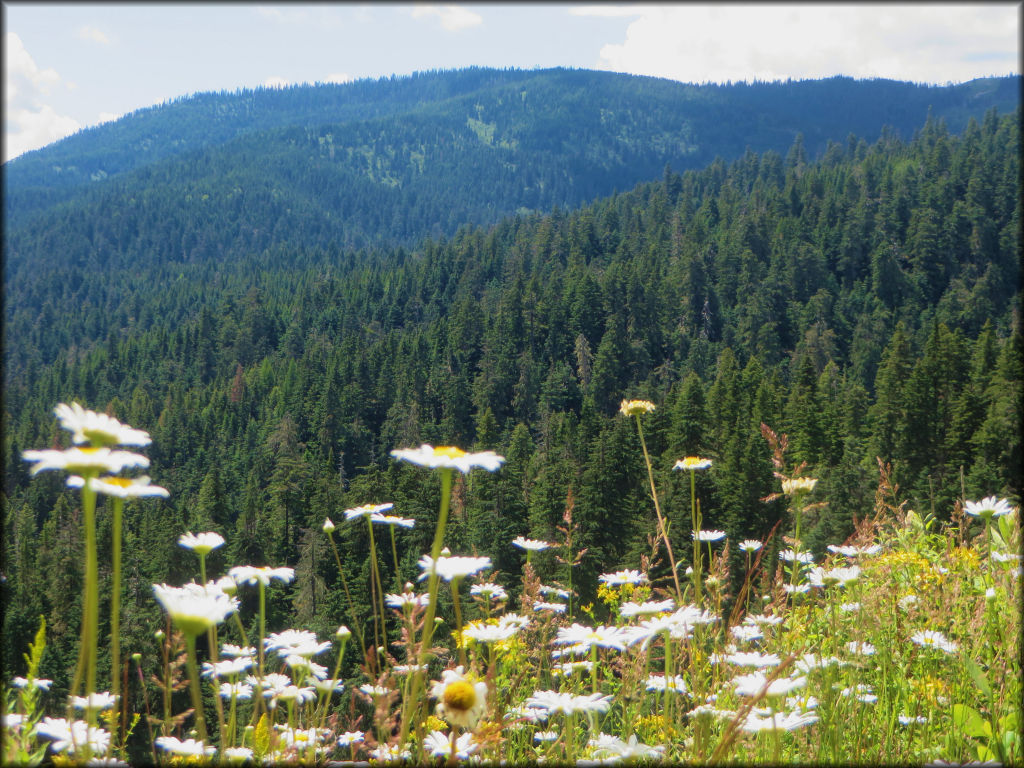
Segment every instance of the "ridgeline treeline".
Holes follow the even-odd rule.
[[[76,400],[151,433],[152,480],[172,491],[170,499],[128,503],[121,648],[155,654],[152,631],[164,622],[149,585],[193,579],[194,558],[175,543],[183,531],[220,531],[229,542],[207,560],[212,574],[226,564],[293,565],[298,577],[272,605],[267,629],[300,625],[323,634],[345,618],[338,574],[320,525],[357,504],[389,501],[417,526],[398,535],[399,575],[383,557],[384,581],[396,587],[419,574],[415,562],[429,548],[439,489],[425,473],[389,460],[388,451],[425,442],[495,450],[508,458],[501,472],[470,476],[473,493],[458,496],[448,538],[453,550],[491,555],[501,582],[514,587],[524,558],[509,542],[518,534],[559,541],[564,511],[572,507],[576,550],[588,549],[572,580],[588,603],[599,573],[638,564],[655,526],[634,422],[617,415],[620,399],[643,396],[659,406],[643,423],[679,554],[689,539],[689,479],[669,469],[683,455],[710,457],[715,465],[697,478],[706,528],[724,528],[732,541],[766,536],[785,508],[761,499],[778,490],[761,424],[789,435],[789,462],[805,461],[827,503],[804,538],[815,551],[844,539],[873,507],[880,456],[914,509],[946,516],[958,497],[1021,496],[1020,161],[1019,116],[990,113],[955,136],[933,118],[907,143],[887,132],[874,144],[852,138],[812,159],[799,139],[784,155],[771,151],[664,177],[575,211],[521,215],[414,246],[359,251],[282,245],[258,251],[230,268],[212,258],[189,265],[188,280],[173,267],[68,267],[66,302],[56,302],[30,283],[18,304],[41,307],[38,327],[10,317],[5,416],[4,663],[13,670],[44,613],[51,637],[41,674],[64,684],[76,650],[81,570],[77,499],[54,472],[29,479],[19,453],[64,441],[51,411],[56,402]],[[357,601],[369,602],[365,528],[340,525],[336,535]],[[564,580],[565,566],[540,552],[532,560],[545,579]],[[47,349],[80,333],[98,342]],[[64,223],[71,230],[101,225],[78,218]]]

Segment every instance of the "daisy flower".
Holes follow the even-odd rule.
[[[492,624],[479,620],[470,622],[463,628],[462,637],[480,643],[495,643],[507,640],[515,636],[521,628],[517,623],[502,623]]]
[[[470,590],[470,595],[479,596],[486,600],[492,600],[496,602],[507,600],[508,596],[504,588],[499,585],[489,582],[473,585]]]
[[[782,479],[782,489],[784,494],[792,495],[810,492],[816,486],[817,479],[813,478],[799,477],[800,478]]]
[[[394,609],[403,611],[407,608],[420,607],[426,607],[429,603],[429,596],[425,594],[418,595],[409,590],[399,594],[390,593],[385,596],[385,604],[389,607]]]
[[[567,607],[565,604],[557,603],[552,603],[540,601],[535,601],[533,604],[533,611],[541,611],[548,610],[557,613],[565,613]]]
[[[843,587],[859,578],[861,570],[858,566],[843,567],[827,570],[819,566],[810,570],[807,574],[808,581],[812,586],[822,588],[833,586]]]
[[[108,692],[95,692],[86,697],[73,696],[71,700],[74,708],[86,710],[104,710],[114,707],[120,697]]]
[[[757,696],[764,690],[767,696],[773,697],[784,696],[797,689],[806,685],[808,679],[803,676],[792,678],[778,678],[769,683],[765,674],[761,672],[752,673],[735,677],[732,682],[736,685],[736,694],[742,696]]]
[[[762,543],[757,540],[748,539],[739,543],[738,547],[740,550],[751,554],[756,552],[762,548]]]
[[[172,587],[165,584],[153,585],[154,594],[173,621],[186,635],[197,636],[223,621],[238,609],[240,603],[236,598],[228,596],[216,583],[210,582],[204,586],[193,583],[188,584],[183,587]]]
[[[595,738],[589,740],[588,744],[592,750],[594,757],[604,760],[623,761],[628,762],[650,760],[660,760],[664,755],[666,749],[665,745],[651,746],[639,742],[635,734],[631,735],[627,742],[618,737],[606,734],[602,732]]]
[[[990,496],[985,498],[978,502],[970,501],[965,502],[964,511],[967,514],[984,519],[988,519],[1008,515],[1012,513],[1014,509],[1005,498],[999,500],[994,496]]]
[[[763,638],[763,631],[755,624],[750,623],[731,627],[730,632],[735,639],[740,642],[749,642]]]
[[[63,470],[80,475],[95,475],[101,473],[116,474],[127,468],[139,467],[146,468],[150,463],[148,458],[139,454],[102,447],[96,448],[73,448],[63,450],[29,450],[22,453],[23,459],[35,463],[29,472],[34,475],[47,470]]]
[[[408,529],[414,527],[415,523],[415,519],[409,519],[391,515],[383,515],[374,513],[369,516],[371,523],[378,524],[382,524],[394,526],[396,525]]]
[[[343,748],[364,742],[365,733],[361,731],[347,731],[337,738],[337,742],[338,746]]]
[[[221,651],[222,655],[232,657],[241,657],[246,656],[250,657],[256,655],[257,651],[256,647],[243,647],[231,644],[223,644],[221,647]]]
[[[89,481],[90,489],[97,493],[124,499],[133,498],[156,497],[169,497],[169,492],[164,488],[150,484],[150,478],[146,476],[131,478],[121,477],[104,476],[100,477],[94,477]],[[77,475],[70,475],[66,481],[66,485],[71,488],[82,488],[85,484],[85,479]]]
[[[570,593],[566,590],[551,586],[542,585],[538,588],[538,592],[542,595],[550,597],[552,596],[561,598],[562,599],[567,599],[570,597]]]
[[[876,544],[864,547],[860,547],[849,545],[838,546],[829,544],[826,548],[831,552],[842,555],[849,558],[853,558],[864,555],[874,555],[881,551],[881,546]]]
[[[714,542],[719,541],[725,538],[727,534],[723,531],[719,530],[701,530],[699,531],[692,531],[691,534],[692,538],[701,542]]]
[[[88,443],[96,447],[117,445],[146,446],[152,442],[148,433],[132,428],[105,414],[83,409],[76,401],[69,405],[61,403],[55,407],[54,412],[63,428],[72,432],[72,442],[77,445]]]
[[[677,675],[667,679],[664,675],[652,674],[648,676],[646,683],[646,690],[659,692],[666,691],[681,693],[686,693],[688,689],[683,676]]]
[[[818,716],[811,713],[800,713],[796,712],[786,713],[771,712],[766,718],[751,712],[740,726],[745,732],[756,732],[768,730],[777,730],[792,731],[818,721]]]
[[[526,538],[522,536],[517,536],[512,542],[513,545],[522,549],[532,551],[541,551],[558,545],[544,541]]]
[[[318,643],[315,633],[304,630],[287,629],[279,633],[271,633],[264,641],[265,651],[278,651],[279,655],[283,657],[293,655],[304,657],[310,657],[324,652],[330,649],[331,645],[330,640]]]
[[[169,752],[174,755],[198,757],[211,756],[216,753],[216,747],[212,746],[205,746],[203,742],[198,740],[190,739],[182,741],[175,737],[167,736],[160,736],[155,739],[155,745]]]
[[[779,559],[786,562],[798,561],[804,564],[813,564],[814,560],[813,553],[805,551],[797,553],[790,549],[786,549],[779,552]]]
[[[941,632],[930,630],[924,630],[917,632],[910,637],[911,641],[917,645],[928,648],[934,648],[942,651],[948,654],[954,654],[958,649],[958,645],[954,642],[947,639]]]
[[[740,652],[738,651],[722,657],[722,660],[738,666],[746,666],[760,668],[771,667],[779,665],[781,661],[780,657],[775,654],[763,654],[756,652]]]
[[[524,708],[540,710],[549,715],[559,713],[569,715],[579,712],[606,712],[610,707],[612,696],[594,693],[587,695],[576,695],[569,693],[562,693],[549,690],[537,691],[524,702]]]
[[[430,694],[431,698],[438,700],[436,711],[438,716],[444,719],[451,725],[472,729],[483,714],[486,708],[487,686],[485,682],[475,682],[464,674],[464,668],[460,665],[453,670],[446,670],[442,672],[441,680],[433,682]]]
[[[229,699],[234,698],[240,700],[250,700],[253,694],[253,686],[247,683],[221,683],[219,690],[220,696],[225,699]]]
[[[85,721],[77,720],[70,722],[64,718],[44,717],[41,722],[36,724],[34,731],[36,735],[53,740],[51,746],[55,752],[62,752],[66,750],[71,754],[78,748],[86,747],[94,753],[105,753],[110,741],[110,733],[98,727],[89,727]]]
[[[556,645],[568,645],[566,652],[578,655],[584,655],[594,646],[624,650],[627,638],[625,632],[622,628],[606,626],[600,626],[592,628],[574,622],[573,626],[558,628],[557,637],[551,641]]]
[[[692,471],[708,469],[712,466],[712,460],[695,457],[686,457],[677,461],[672,468],[675,470],[685,470]]]
[[[391,455],[397,459],[428,468],[456,469],[465,474],[469,473],[473,468],[477,467],[493,472],[500,468],[505,459],[492,451],[469,453],[458,448],[448,446],[434,447],[428,444],[423,444],[417,449],[398,449],[391,451]]]
[[[453,757],[457,760],[467,760],[480,746],[473,742],[473,734],[468,732],[461,735],[456,739],[453,746],[450,742],[447,734],[440,731],[432,731],[424,737],[423,744],[424,751],[434,757]]]
[[[346,522],[367,517],[374,515],[379,515],[393,508],[393,503],[376,504],[368,504],[348,509],[344,512]]]
[[[639,604],[632,602],[626,602],[621,605],[619,611],[622,617],[627,618],[644,615],[648,615],[671,612],[675,609],[675,601],[670,598],[659,601],[649,601]]]
[[[442,556],[438,558],[436,565],[430,555],[423,555],[418,563],[423,572],[419,577],[420,582],[436,570],[440,577],[449,582],[459,578],[463,578],[492,567],[490,557],[452,556]]]
[[[228,574],[238,585],[247,584],[253,585],[257,583],[267,586],[273,578],[289,584],[294,578],[295,574],[294,569],[287,567],[270,568],[272,567],[236,566],[229,570]]]
[[[206,532],[195,535],[190,532],[188,532],[180,537],[178,542],[180,546],[190,549],[201,555],[209,554],[212,550],[221,546],[225,543],[225,539],[219,534],[215,532]]]
[[[599,581],[609,586],[636,585],[648,582],[648,577],[644,574],[636,570],[627,569],[618,572],[599,575]]]

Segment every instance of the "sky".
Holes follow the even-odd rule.
[[[562,66],[654,76],[692,83],[816,78],[844,75],[860,78],[880,77],[934,84],[957,83],[984,76],[1020,74],[1021,3],[809,4],[584,4],[534,3],[446,5],[391,3],[257,4],[26,2],[3,2],[4,66],[3,161],[83,129],[171,99],[198,92],[403,75],[418,71],[479,66],[529,69]]]

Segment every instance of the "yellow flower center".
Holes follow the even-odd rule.
[[[452,459],[457,459],[466,456],[466,452],[456,447],[446,446],[434,447],[434,453]]]
[[[131,486],[133,482],[132,478],[118,477],[105,477],[101,479],[105,484],[118,486],[124,488]]]
[[[446,686],[442,698],[445,706],[453,710],[466,711],[470,710],[476,703],[476,691],[473,685],[466,681],[460,680],[451,683]]]

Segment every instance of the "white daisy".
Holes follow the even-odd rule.
[[[483,681],[475,682],[464,674],[464,668],[460,665],[453,670],[446,670],[442,672],[441,680],[433,683],[429,697],[439,700],[436,709],[438,716],[444,719],[450,724],[472,729],[483,714],[486,708],[487,686]]]
[[[142,447],[152,443],[149,434],[141,430],[134,429],[105,414],[83,409],[76,401],[70,405],[59,403],[53,410],[63,428],[72,432],[72,443],[79,445],[87,443],[97,447],[117,445],[128,445]]]
[[[490,557],[454,556],[443,556],[439,557],[435,566],[433,559],[428,555],[423,555],[418,564],[423,571],[418,580],[426,579],[435,569],[440,577],[449,582],[455,579],[463,578],[492,567]]]
[[[473,468],[477,467],[493,472],[500,468],[505,459],[492,451],[469,453],[458,448],[448,446],[434,447],[428,444],[422,444],[418,449],[398,449],[391,451],[391,455],[397,459],[429,468],[456,469],[465,474],[469,473]]]
[[[221,546],[225,543],[225,539],[219,534],[215,532],[206,532],[195,535],[188,531],[187,533],[180,536],[178,543],[182,547],[190,549],[202,555],[209,554],[212,550]]]

